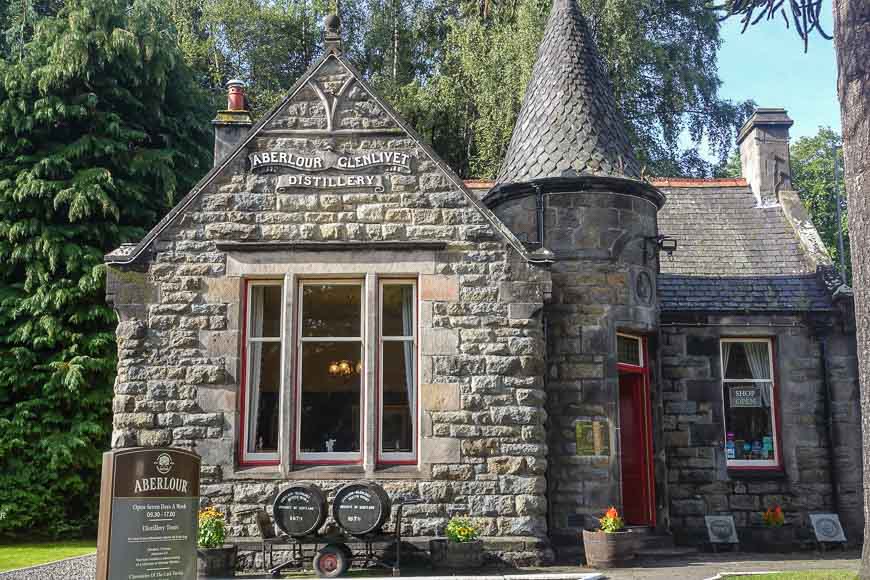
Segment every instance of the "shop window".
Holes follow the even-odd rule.
[[[361,462],[362,433],[362,390],[365,366],[363,359],[363,287],[361,282],[351,281],[334,282],[301,282],[299,295],[298,392],[296,415],[297,435],[296,459],[301,463],[333,462]]]
[[[243,459],[250,462],[274,462],[278,460],[279,406],[279,397],[281,389],[282,312],[283,294],[280,282],[248,282],[247,293],[247,318],[245,322],[245,366],[243,394],[244,442],[242,450]]]
[[[767,339],[722,339],[721,344],[721,358],[723,373],[723,398],[725,430],[725,450],[728,466],[738,468],[774,468],[779,466],[779,444],[777,430],[776,396],[772,360],[772,342]]]
[[[385,463],[413,462],[415,456],[417,401],[416,297],[413,283],[405,281],[383,280],[380,285],[379,372],[379,459]]]

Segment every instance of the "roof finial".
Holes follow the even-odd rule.
[[[324,19],[324,29],[323,33],[324,41],[324,46],[327,51],[332,51],[337,53],[341,53],[341,32],[340,28],[341,24],[339,16],[336,14],[329,14]]]

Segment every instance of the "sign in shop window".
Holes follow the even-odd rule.
[[[723,405],[725,428],[725,454],[729,467],[744,468],[762,467],[766,468],[779,466],[777,443],[776,401],[773,377],[771,340],[767,339],[722,339],[721,344],[721,360],[723,372]]]

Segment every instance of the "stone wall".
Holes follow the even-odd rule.
[[[483,535],[514,539],[492,543],[500,557],[527,562],[546,560],[546,455],[542,307],[550,288],[550,272],[529,264],[487,209],[479,207],[450,174],[382,107],[336,58],[328,57],[314,76],[264,126],[259,134],[163,229],[152,244],[153,252],[130,266],[109,268],[108,295],[120,315],[118,376],[115,387],[113,447],[169,445],[191,449],[203,456],[203,500],[228,511],[231,536],[256,534],[248,508],[269,505],[281,486],[294,480],[317,481],[329,491],[357,477],[378,480],[393,495],[419,495],[425,503],[407,508],[406,534],[422,536],[441,534],[451,514],[466,514],[480,527]],[[275,276],[294,268],[294,274],[382,270],[418,277],[420,299],[420,386],[422,407],[420,465],[385,468],[369,465],[297,469],[292,466],[239,468],[237,452],[243,276]],[[247,153],[277,150],[311,154],[327,150],[343,154],[385,150],[409,154],[412,171],[356,172],[382,176],[383,190],[287,188],[277,192],[282,171],[257,173],[247,169]],[[305,242],[358,244],[341,252],[293,245]],[[401,252],[367,248],[366,244],[387,241],[406,242]],[[241,242],[273,243],[276,251],[247,251]]]
[[[650,335],[656,331],[658,314],[655,286],[657,263],[654,251],[648,248],[646,238],[657,235],[657,205],[646,196],[618,193],[621,183],[612,181],[613,192],[602,191],[608,184],[599,185],[594,192],[566,186],[555,192],[546,192],[548,185],[542,182],[545,199],[544,245],[557,259],[553,266],[553,299],[546,307],[548,327],[547,392],[550,449],[548,483],[551,535],[555,542],[576,546],[579,531],[594,524],[609,505],[622,505],[619,433],[619,383],[616,354],[616,332]],[[535,195],[499,197],[498,192],[488,201],[500,218],[519,235],[535,240],[536,227]],[[576,444],[576,426],[579,421],[604,424],[609,433],[610,447],[600,455],[580,456]]]
[[[702,316],[688,324],[663,313],[660,344],[662,425],[667,464],[670,526],[677,540],[688,544],[706,541],[704,515],[733,514],[738,528],[761,524],[761,511],[775,504],[781,505],[789,522],[798,526],[801,539],[812,537],[808,513],[839,511],[850,540],[858,539],[863,518],[855,522],[855,511],[861,513],[860,454],[855,458],[854,449],[860,449],[857,373],[853,336],[831,329],[825,360],[822,356],[821,342],[808,318],[800,316]],[[737,471],[726,469],[720,354],[719,346],[722,337],[768,337],[773,339],[775,377],[778,395],[783,471]],[[832,464],[825,399],[825,376],[833,397],[834,427],[838,451],[844,460]],[[831,469],[841,488],[835,499],[832,492]]]

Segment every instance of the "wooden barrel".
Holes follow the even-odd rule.
[[[325,496],[318,486],[313,484],[299,483],[290,486],[279,493],[273,504],[273,512],[276,525],[286,534],[293,537],[303,536],[315,533],[323,524],[327,513],[326,500]]]
[[[333,519],[349,534],[359,536],[379,531],[388,520],[391,512],[391,500],[383,488],[376,484],[369,482],[358,482],[345,485],[336,494],[332,508]]]

